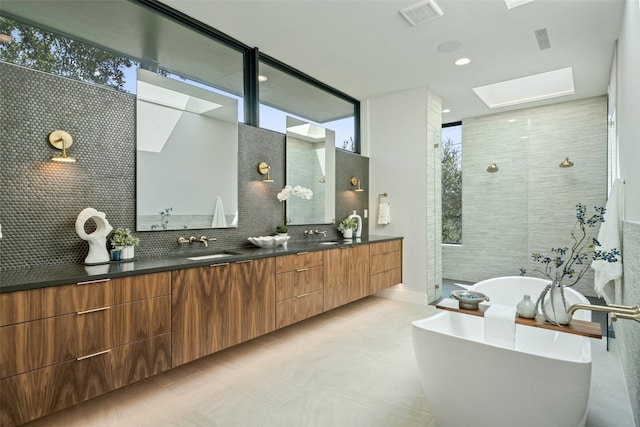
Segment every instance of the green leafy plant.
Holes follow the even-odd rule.
[[[112,246],[114,247],[139,246],[140,242],[140,239],[132,235],[130,229],[126,228],[116,228],[114,231],[110,240]]]
[[[343,232],[348,229],[350,229],[355,231],[358,227],[358,223],[357,219],[352,217],[353,218],[347,218],[342,221],[337,227],[337,231]]]
[[[579,202],[576,206],[576,222],[570,234],[572,243],[570,247],[564,247],[550,248],[551,255],[547,256],[536,252],[532,253],[532,259],[541,266],[531,271],[539,273],[556,283],[561,283],[566,287],[575,285],[585,274],[592,261],[597,260],[603,260],[609,262],[616,262],[621,254],[619,249],[615,248],[609,251],[596,249],[601,245],[597,239],[587,237],[587,228],[594,228],[604,221],[605,207],[594,207],[595,213],[590,217],[586,217],[587,206]],[[526,270],[521,267],[520,272],[522,276],[526,275]]]

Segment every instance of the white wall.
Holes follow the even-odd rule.
[[[404,295],[399,298],[425,303],[428,294],[434,295],[435,284],[429,275],[434,276],[437,271],[427,266],[427,260],[437,260],[433,243],[429,244],[429,238],[433,238],[433,212],[434,206],[428,206],[429,185],[433,186],[433,179],[428,181],[428,166],[433,167],[434,148],[428,153],[429,142],[440,135],[428,137],[427,121],[431,110],[440,111],[440,98],[430,93],[426,87],[422,87],[367,100],[362,104],[363,154],[370,156],[370,214],[369,231],[371,235],[404,236],[403,263],[403,284],[394,290]],[[378,195],[386,192],[391,203],[391,223],[387,225],[377,225],[377,211]],[[438,123],[432,126],[438,129],[441,125],[438,113]]]
[[[624,196],[623,252],[622,304],[631,305],[640,303],[640,83],[640,0],[626,0],[624,18],[618,45],[617,82],[617,129],[619,149],[620,176],[627,182],[624,186]],[[615,349],[619,354],[626,381],[636,424],[640,426],[640,326],[635,322],[622,320],[615,323],[616,338]]]
[[[640,80],[640,0],[627,0],[625,10],[620,38],[618,44],[617,114],[619,118],[617,122],[620,160],[620,176],[625,179],[625,220],[630,221],[640,222]]]

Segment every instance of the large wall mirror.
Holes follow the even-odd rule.
[[[138,68],[136,138],[137,148],[137,230],[164,230],[238,227],[238,204],[237,169],[238,146],[237,101],[200,87]]]
[[[299,185],[311,189],[314,195],[310,200],[292,197],[287,200],[287,224],[294,225],[317,224],[327,224],[335,222],[335,132],[326,128],[291,117],[287,117],[286,148],[286,182],[290,185]]]

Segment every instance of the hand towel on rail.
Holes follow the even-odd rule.
[[[390,223],[390,203],[388,202],[381,202],[383,201],[379,202],[378,211],[378,224],[380,224],[385,225]]]

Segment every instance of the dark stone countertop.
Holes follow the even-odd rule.
[[[0,293],[4,293],[55,286],[64,285],[88,281],[175,270],[222,263],[234,262],[244,260],[256,259],[302,252],[326,250],[339,247],[367,244],[402,239],[402,237],[382,236],[371,236],[363,239],[339,241],[335,244],[322,244],[325,240],[321,240],[310,242],[291,242],[284,246],[273,248],[218,248],[210,247],[198,252],[185,255],[166,257],[153,257],[136,259],[126,262],[122,261],[99,265],[70,264],[11,269],[0,271]],[[188,257],[194,257],[219,253],[233,251],[233,255],[221,258],[202,260],[189,260]]]

